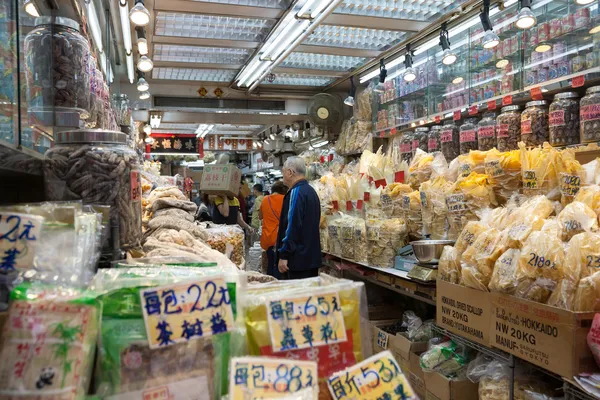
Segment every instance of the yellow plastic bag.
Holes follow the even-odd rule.
[[[461,277],[461,269],[460,256],[458,252],[455,247],[451,246],[444,246],[442,253],[439,260],[438,271],[438,276],[441,280],[449,282],[455,284],[459,284]]]
[[[598,225],[596,213],[593,210],[583,203],[579,202],[573,202],[568,204],[560,213],[557,218],[558,221],[559,233],[561,240],[567,242],[575,235],[582,232],[593,232],[598,230]]]
[[[536,147],[528,150],[523,142],[519,142],[521,166],[521,172],[523,184],[523,193],[528,196],[533,196],[542,194],[547,196],[552,200],[560,200],[560,195],[558,188],[558,177],[556,167],[558,151],[550,146],[547,142],[543,147]]]
[[[492,277],[488,286],[491,291],[509,294],[514,294],[517,286],[517,281],[515,277],[515,273],[521,253],[519,249],[508,249],[496,260]]]
[[[410,240],[419,240],[423,238],[423,227],[421,207],[421,200],[419,191],[413,191],[402,196],[402,205],[404,213],[404,218],[407,224],[409,236]]]
[[[580,188],[577,194],[572,201],[577,201],[581,202],[585,204],[597,213],[596,214],[600,213],[600,186],[594,185]]]
[[[557,167],[559,182],[559,188],[561,196],[561,204],[564,206],[572,202],[580,189],[586,178],[586,174],[584,169],[581,165],[575,158],[575,153],[574,149],[568,148],[560,152],[557,158]]]

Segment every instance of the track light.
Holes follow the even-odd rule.
[[[531,6],[532,0],[520,0],[520,9],[519,13],[517,17],[516,26],[521,29],[529,29],[535,25],[537,21],[535,16],[531,10]]]
[[[387,70],[385,67],[384,61],[382,58],[380,61],[380,68],[379,81],[378,83],[373,90],[380,93],[385,92],[384,83],[387,76]]]
[[[501,59],[496,62],[496,67],[500,69],[502,69],[506,67],[509,63],[509,60],[505,59]]]
[[[575,0],[575,3],[579,5],[587,5],[593,3],[594,0]]]
[[[137,90],[141,92],[148,91],[149,89],[149,85],[147,81],[145,80],[143,76],[140,76],[140,77],[137,82]]]
[[[40,17],[40,14],[38,9],[34,2],[34,0],[25,0],[24,4],[24,8],[26,13],[33,17]]]
[[[153,68],[153,63],[151,59],[146,56],[141,56],[138,61],[137,66],[138,70],[142,72],[148,72],[152,70]]]
[[[146,124],[143,128],[144,133],[146,133],[146,135],[151,135],[152,128],[151,127],[149,124]]]
[[[356,89],[353,76],[351,77],[350,78],[351,86],[348,97],[344,100],[344,104],[349,105],[347,106],[353,107],[355,103],[354,96],[355,98]]]
[[[490,49],[496,47],[500,43],[500,39],[497,34],[494,34],[491,22],[489,16],[490,0],[484,0],[483,5],[483,9],[480,14],[480,18],[482,26],[485,32],[482,40],[482,44],[485,49]]]
[[[404,63],[406,68],[405,72],[403,74],[403,79],[407,82],[411,82],[415,80],[416,78],[416,72],[414,68],[412,67],[413,63],[412,56],[413,58],[413,51],[411,50],[411,46],[409,42],[406,47],[406,51]]]
[[[457,76],[459,77],[455,77],[452,81],[453,84],[459,84],[463,82],[464,78],[461,76]]]
[[[141,100],[145,100],[149,98],[150,98],[150,94],[149,91],[144,91],[139,94],[139,99]]]
[[[440,45],[443,50],[442,63],[445,65],[450,65],[456,62],[457,58],[456,54],[451,51],[450,48],[449,34],[447,28],[447,24],[448,23],[444,22],[441,27],[440,34]]]
[[[130,10],[129,17],[132,23],[133,23],[137,26],[145,26],[149,24],[150,20],[150,13],[144,5],[143,0],[136,0],[134,7]]]
[[[146,137],[145,139],[145,143],[148,144],[152,144],[154,143],[154,139],[151,137]]]
[[[552,46],[548,43],[540,43],[535,47],[535,51],[539,53],[543,53],[548,51],[552,49]]]
[[[137,35],[137,44],[138,52],[142,55],[147,55],[148,53],[148,45],[145,34],[145,28],[139,26],[135,28]]]

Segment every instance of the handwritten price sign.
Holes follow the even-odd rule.
[[[560,191],[562,195],[567,196],[575,196],[578,192],[581,186],[581,178],[576,175],[571,175],[564,173],[560,173]]]
[[[276,300],[267,300],[268,323],[272,342],[273,352],[280,352],[290,350],[303,349],[344,342],[347,340],[345,326],[338,292],[327,292],[310,296],[287,297]]]
[[[227,285],[222,275],[216,275],[197,281],[180,283],[151,288],[141,289],[140,294],[143,314],[150,348],[154,349],[174,344],[227,332],[233,327],[233,314]]]
[[[32,267],[37,245],[40,236],[40,232],[44,218],[39,216],[25,214],[11,213],[0,213],[0,273],[7,273],[19,270],[26,270]]]
[[[314,399],[318,397],[318,382],[317,363],[310,361],[301,361],[262,357],[245,357],[241,358],[233,358],[231,362],[230,375],[230,400],[237,400],[277,398],[285,398],[292,394],[308,390],[315,395]]]
[[[373,356],[364,361],[353,366],[347,369],[336,373],[328,379],[328,386],[331,394],[335,400],[350,399],[372,400],[385,399],[417,400],[417,398],[406,378],[402,373],[397,363],[393,357],[390,351],[384,351]]]

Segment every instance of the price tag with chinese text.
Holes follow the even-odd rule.
[[[446,202],[448,211],[452,213],[457,213],[462,212],[467,210],[468,208],[466,204],[464,194],[453,194],[455,195],[450,195],[446,197]]]
[[[416,400],[417,398],[403,373],[401,371],[396,361],[389,350],[377,354],[359,363],[354,366],[336,373],[328,379],[328,384],[329,390],[334,399],[338,400],[349,399],[373,400],[384,399],[393,399]]]
[[[502,98],[502,104],[503,106],[507,106],[512,104],[512,95],[507,95]]]
[[[317,363],[310,361],[302,361],[264,357],[241,357],[243,358],[232,358],[230,372],[230,388],[229,395],[230,400],[263,399],[274,398],[284,398],[294,393],[309,389],[316,395],[318,391],[318,380]]]
[[[575,88],[583,86],[585,82],[585,77],[586,76],[582,75],[572,79],[572,87]]]
[[[453,120],[456,121],[460,120],[461,118],[461,111],[459,110],[455,111],[454,110],[453,116]]]
[[[342,226],[341,229],[341,236],[343,240],[352,240],[353,238],[353,236],[354,230],[352,226]]]
[[[477,115],[479,110],[478,109],[478,105],[474,105],[470,107],[469,106],[468,113],[471,116]]]
[[[439,124],[441,121],[441,116],[438,115],[434,117],[434,119],[435,123]]]
[[[7,212],[0,212],[0,273],[8,273],[20,270],[28,270],[33,266],[33,262],[37,246],[40,239],[40,233],[44,218],[40,216]]]
[[[381,206],[385,209],[386,208],[392,207],[393,204],[392,199],[388,194],[382,194],[380,197]]]
[[[523,179],[522,177],[523,184],[523,188],[528,189],[538,189],[538,181],[535,170],[527,170],[523,171]]]
[[[533,100],[541,100],[543,99],[542,92],[540,87],[535,87],[531,89],[530,90],[530,95]]]
[[[488,101],[487,105],[488,111],[491,111],[496,109],[496,101],[494,100],[490,100],[492,101]]]
[[[215,275],[191,282],[184,282],[157,287],[141,289],[140,294],[143,314],[150,348],[154,349],[178,343],[210,336],[230,331],[233,327],[233,314],[227,285],[222,275]]]
[[[485,170],[486,174],[492,177],[496,177],[499,176],[504,175],[504,171],[501,165],[500,160],[491,160],[485,162]]]
[[[380,231],[379,227],[366,227],[366,230],[367,240],[372,241],[378,241],[380,237]]]
[[[310,295],[291,297],[283,297],[279,299],[266,301],[268,322],[270,332],[272,348],[274,353],[290,350],[302,349],[345,342],[347,340],[345,326],[338,292],[332,291]]]
[[[571,175],[564,173],[560,173],[560,191],[562,195],[567,196],[576,196],[581,186],[581,178],[576,175]]]

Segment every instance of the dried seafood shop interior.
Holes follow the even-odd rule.
[[[543,400],[600,399],[600,188],[600,0],[125,0],[0,0],[0,360],[0,398],[38,399],[340,399]]]

